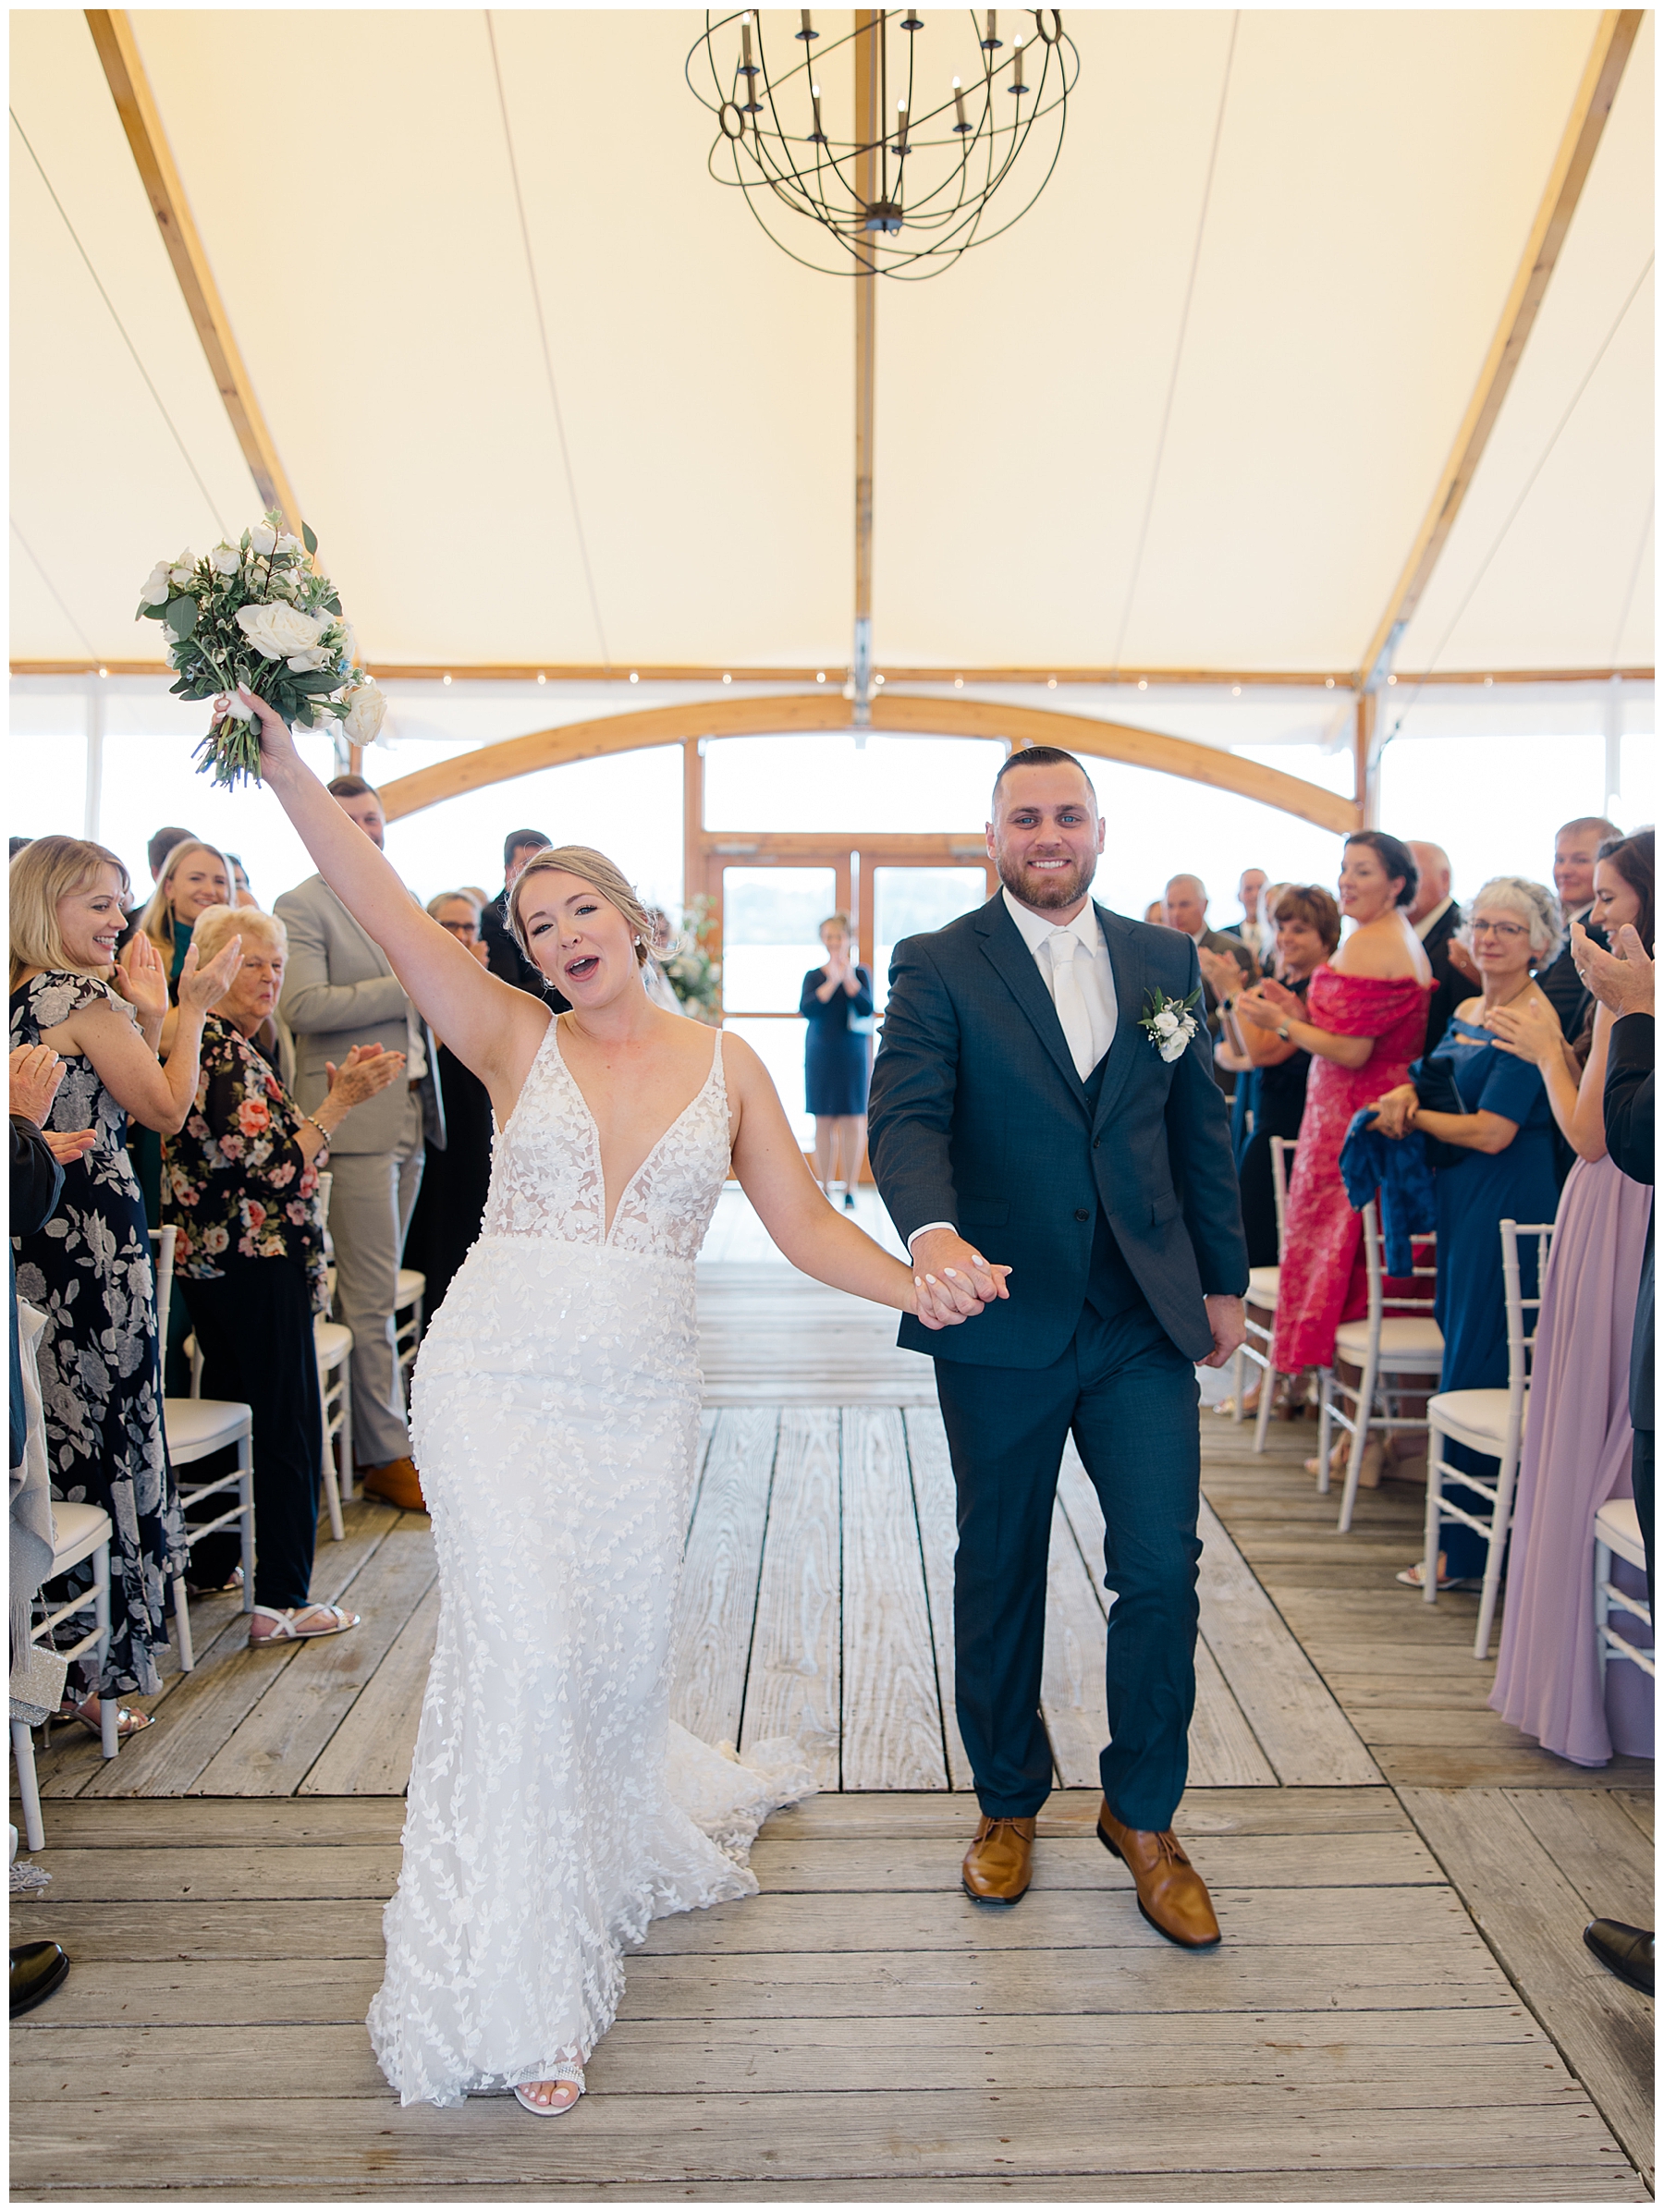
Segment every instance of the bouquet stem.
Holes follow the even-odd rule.
[[[234,789],[239,781],[260,783],[261,748],[258,725],[226,714],[215,718],[195,753],[201,761],[200,773],[210,774],[215,785]]]

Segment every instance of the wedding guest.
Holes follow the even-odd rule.
[[[309,1600],[322,1478],[322,1418],[312,1320],[327,1304],[318,1168],[345,1117],[403,1075],[402,1057],[373,1045],[351,1048],[312,1113],[303,1115],[252,1041],[277,1003],[288,954],[288,933],[280,918],[222,904],[199,915],[199,950],[209,959],[237,939],[239,963],[203,1026],[198,1084],[185,1128],[164,1142],[164,1215],[176,1228],[175,1274],[202,1358],[202,1395],[251,1407],[256,1554],[251,1644],[336,1634],[357,1624],[358,1617]],[[229,1579],[241,1539],[227,1530],[212,1533],[192,1546],[192,1581],[202,1588],[222,1587]]]
[[[9,838],[9,859],[15,859],[19,852],[33,840],[28,836],[12,835]]]
[[[648,957],[642,967],[643,983],[649,998],[667,1011],[679,1015],[687,1011],[666,973],[666,963],[676,950],[676,935],[669,917],[661,907],[649,907],[644,910],[652,925],[653,933]]]
[[[1258,972],[1254,955],[1239,937],[1209,929],[1206,923],[1208,895],[1205,884],[1194,874],[1181,874],[1170,879],[1165,888],[1163,904],[1165,924],[1189,936],[1196,947],[1231,958],[1241,970],[1244,984],[1252,984]],[[1204,1002],[1209,1033],[1216,1046],[1222,1034],[1217,993],[1204,976]],[[1233,1094],[1234,1076],[1215,1057],[1216,1080],[1228,1097]]]
[[[815,1176],[830,1200],[833,1180],[843,1180],[845,1211],[853,1211],[865,1141],[865,1121],[871,1067],[871,1033],[874,1002],[871,972],[855,961],[848,915],[837,913],[824,921],[818,931],[827,959],[802,978],[799,1011],[808,1023],[805,1044],[806,1109],[815,1121]]]
[[[139,916],[138,927],[157,949],[172,996],[198,915],[211,905],[226,902],[231,897],[231,866],[219,849],[186,834],[156,864],[152,845],[155,888]],[[129,1147],[150,1224],[160,1223],[161,1145],[157,1132],[141,1127]],[[168,1351],[173,1355],[168,1387],[176,1391],[182,1379],[180,1345],[188,1332],[182,1314],[170,1325]],[[172,1044],[172,1015],[165,1019],[160,1045],[165,1052]]]
[[[1269,881],[1264,869],[1250,867],[1243,871],[1239,879],[1237,894],[1241,913],[1240,919],[1232,926],[1232,932],[1248,948],[1257,963],[1264,965],[1274,934],[1266,928],[1260,907]]]
[[[440,1086],[446,1106],[446,1143],[443,1148],[428,1146],[422,1178],[405,1243],[405,1264],[425,1276],[424,1325],[437,1313],[455,1276],[479,1235],[490,1182],[494,1126],[489,1095],[483,1084],[441,1039],[436,1039]],[[481,965],[488,969],[488,950],[480,930],[482,908],[468,891],[444,892],[428,902],[427,910]]]
[[[1614,1015],[1598,1007],[1584,1042],[1587,1055],[1580,1081],[1573,1081],[1558,1017],[1541,993],[1493,1012],[1488,1022],[1499,1049],[1536,1065],[1557,1122],[1576,1155],[1560,1203],[1544,1283],[1511,1534],[1508,1597],[1492,1706],[1546,1748],[1579,1765],[1602,1765],[1614,1749],[1601,1687],[1593,1619],[1593,1519],[1600,1505],[1628,1489],[1632,1449],[1628,1318],[1635,1310],[1651,1215],[1651,1192],[1624,1177],[1608,1154],[1603,1099]],[[1602,846],[1595,873],[1595,910],[1609,939],[1633,923],[1650,954],[1654,936],[1653,835],[1649,832]],[[1619,1688],[1634,1670],[1620,1669],[1611,1686]]]
[[[1291,990],[1269,979],[1238,999],[1235,1014],[1313,1055],[1288,1199],[1274,1351],[1276,1371],[1286,1374],[1332,1363],[1337,1325],[1364,1314],[1366,1301],[1360,1218],[1349,1203],[1339,1170],[1340,1152],[1353,1114],[1401,1082],[1422,1043],[1432,979],[1429,964],[1405,917],[1419,882],[1413,859],[1400,839],[1374,830],[1356,833],[1345,842],[1337,904],[1353,927],[1338,952],[1313,971],[1304,1006]]]
[[[259,902],[252,893],[249,877],[240,858],[234,853],[226,852],[226,858],[230,867],[233,878],[233,903],[239,908],[249,908],[259,910]]]
[[[366,1491],[407,1510],[424,1509],[410,1442],[396,1348],[397,1275],[424,1165],[426,1145],[445,1143],[444,1107],[426,1028],[388,962],[320,874],[278,898],[273,910],[288,929],[288,955],[278,1007],[297,1040],[297,1099],[304,1111],[315,1111],[327,1093],[327,1067],[360,1045],[403,1055],[405,1081],[389,1086],[356,1118],[332,1149],[331,1230],[336,1271],[336,1314],[353,1334],[350,1375],[355,1448]],[[376,792],[361,776],[338,776],[326,787],[338,806],[379,850],[385,843],[385,819]]]
[[[1156,899],[1148,903],[1144,913],[1144,920],[1146,924],[1165,925],[1165,908],[1163,900]]]
[[[163,825],[147,839],[146,855],[153,886],[160,882],[168,856],[181,844],[194,842],[194,833],[178,825]],[[118,953],[124,949],[148,902],[148,898],[129,904],[126,910],[123,933],[117,947]]]
[[[148,935],[137,932],[112,983],[106,982],[130,884],[118,856],[90,841],[53,836],[35,840],[10,866],[10,1045],[44,1045],[60,1055],[67,1070],[49,1114],[49,1130],[97,1132],[93,1146],[66,1171],[65,1193],[47,1230],[14,1239],[19,1294],[47,1314],[37,1354],[55,1495],[101,1506],[113,1522],[110,1652],[101,1670],[78,1661],[84,1688],[73,1710],[96,1728],[102,1695],[160,1690],[155,1651],[166,1644],[167,1583],[185,1566],[186,1535],[165,1446],[154,1289],[148,1225],[126,1143],[128,1118],[167,1133],[183,1126],[196,1091],[202,1021],[236,967],[235,943],[204,964],[190,948],[179,972],[176,1033],[165,1065],[156,1059],[168,997],[165,972]],[[124,1735],[150,1724],[136,1711],[119,1716]]]
[[[522,951],[515,938],[508,918],[508,902],[516,884],[526,864],[535,852],[552,849],[552,840],[539,830],[524,828],[510,831],[504,841],[505,885],[499,895],[483,905],[481,932],[487,947],[490,972],[546,1003],[557,1012],[569,1010],[569,1005]]]
[[[1428,959],[1436,984],[1430,998],[1425,1052],[1431,1053],[1443,1037],[1456,1006],[1470,996],[1479,973],[1458,935],[1463,916],[1451,893],[1451,870],[1448,853],[1438,844],[1412,839],[1407,847],[1418,868],[1419,881],[1416,896],[1407,911],[1409,921]]]
[[[1483,975],[1481,993],[1461,1003],[1427,1069],[1451,1075],[1463,1109],[1458,1114],[1421,1106],[1414,1082],[1405,1082],[1378,1100],[1376,1124],[1386,1136],[1400,1139],[1413,1128],[1460,1154],[1438,1171],[1438,1268],[1434,1314],[1445,1338],[1439,1391],[1502,1387],[1509,1375],[1500,1222],[1507,1217],[1523,1224],[1552,1221],[1560,1201],[1552,1110],[1537,1066],[1505,1050],[1491,1022],[1505,1008],[1524,1016],[1553,1012],[1531,972],[1557,953],[1562,932],[1558,900],[1545,886],[1510,875],[1484,885],[1474,899],[1463,937]],[[1437,1565],[1440,1587],[1473,1578],[1483,1570],[1487,1539],[1462,1523],[1449,1524]],[[1496,1461],[1451,1441],[1445,1453],[1451,1467],[1492,1479]],[[1535,1246],[1527,1240],[1520,1251],[1522,1294],[1534,1298],[1537,1288]],[[1467,1511],[1484,1511],[1476,1494],[1450,1485],[1451,1501]],[[1425,1561],[1400,1571],[1399,1581],[1422,1588]]]
[[[1622,830],[1604,817],[1580,817],[1562,825],[1556,835],[1552,878],[1568,931],[1573,923],[1584,925],[1597,947],[1604,946],[1604,935],[1593,911],[1594,871],[1601,844],[1622,837]],[[1538,975],[1537,984],[1555,1008],[1569,1041],[1580,1034],[1588,1014],[1588,994],[1569,945]]]
[[[1309,1050],[1258,1021],[1237,1022],[1242,980],[1233,961],[1199,947],[1198,959],[1205,974],[1210,967],[1235,1057],[1242,1066],[1238,1090],[1249,1092],[1253,1124],[1236,1155],[1250,1266],[1276,1265],[1279,1253],[1270,1146],[1273,1137],[1297,1141],[1303,1114],[1312,1057]],[[1317,886],[1282,886],[1272,915],[1277,928],[1273,955],[1279,982],[1304,1008],[1312,975],[1338,948],[1340,935],[1340,910],[1330,893]]]

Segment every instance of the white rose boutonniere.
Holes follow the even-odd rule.
[[[1146,995],[1145,1009],[1139,1021],[1164,1061],[1170,1063],[1181,1057],[1197,1033],[1199,1023],[1194,1010],[1201,999],[1201,986],[1181,1000],[1154,990]]]

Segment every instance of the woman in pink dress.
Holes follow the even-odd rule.
[[[1588,1057],[1577,1081],[1553,1010],[1533,1004],[1497,1009],[1488,1019],[1500,1048],[1538,1065],[1556,1120],[1578,1156],[1564,1187],[1545,1278],[1511,1545],[1506,1610],[1492,1707],[1554,1754],[1578,1765],[1602,1766],[1615,1748],[1650,1757],[1650,1686],[1637,1668],[1612,1668],[1604,1705],[1593,1622],[1593,1519],[1600,1505],[1630,1489],[1630,1341],[1653,1192],[1621,1175],[1606,1153],[1603,1098],[1612,1014],[1600,1007],[1576,1046]],[[1633,923],[1650,953],[1654,940],[1654,837],[1648,830],[1600,847],[1592,915],[1614,943],[1623,923]]]
[[[1338,1324],[1364,1313],[1360,1222],[1346,1196],[1338,1160],[1352,1115],[1401,1083],[1422,1049],[1433,978],[1427,958],[1405,916],[1419,882],[1414,860],[1400,839],[1365,830],[1346,840],[1339,886],[1340,910],[1353,926],[1337,954],[1314,972],[1304,1004],[1282,985],[1267,980],[1236,1001],[1236,1014],[1313,1055],[1286,1212],[1274,1346],[1275,1368],[1285,1375],[1331,1363]]]

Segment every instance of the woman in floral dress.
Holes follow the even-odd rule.
[[[118,971],[113,967],[129,882],[119,858],[100,845],[56,836],[34,839],[10,864],[10,1045],[43,1044],[61,1055],[67,1071],[49,1117],[55,1130],[94,1130],[97,1141],[81,1160],[67,1167],[60,1207],[39,1233],[14,1240],[18,1293],[46,1314],[38,1355],[54,1495],[103,1507],[113,1522],[110,1651],[102,1671],[80,1663],[87,1695],[74,1709],[95,1726],[100,1694],[160,1689],[155,1651],[165,1644],[167,1583],[185,1564],[184,1529],[165,1448],[153,1271],[147,1222],[127,1145],[128,1118],[164,1132],[182,1126],[195,1093],[202,1019],[236,968],[236,946],[207,964],[190,951],[180,972],[177,1030],[165,1065],[156,1058],[168,987],[153,947],[137,933]],[[139,1713],[123,1717],[124,1733],[148,1723]]]
[[[403,1073],[404,1057],[375,1046],[353,1048],[314,1116],[303,1115],[252,1041],[272,1016],[281,987],[288,939],[281,919],[221,904],[197,913],[193,944],[209,959],[235,938],[240,945],[239,970],[204,1025],[196,1096],[182,1130],[163,1142],[163,1217],[176,1228],[175,1271],[202,1356],[204,1396],[245,1403],[251,1408],[256,1543],[251,1644],[337,1633],[359,1619],[335,1605],[309,1603],[324,1451],[312,1316],[325,1305],[324,1238],[318,1172],[330,1135],[352,1107]],[[219,1530],[192,1546],[193,1580],[209,1587],[226,1581],[239,1547],[234,1533]]]

